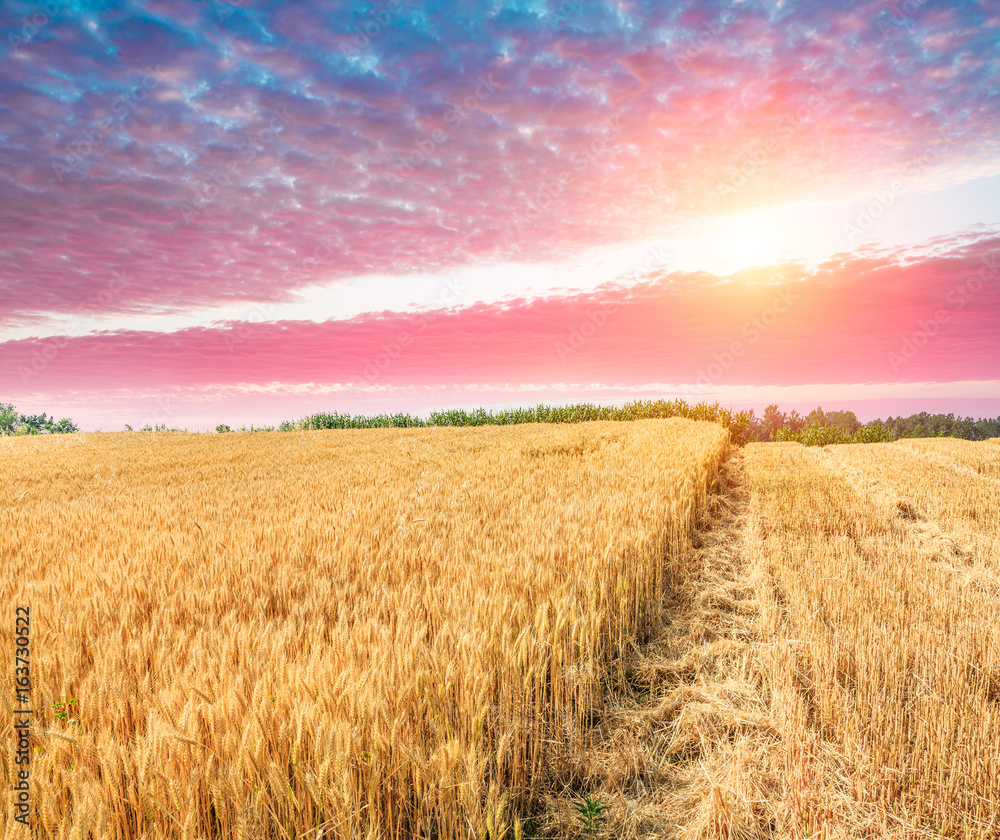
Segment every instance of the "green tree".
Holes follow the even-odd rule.
[[[807,415],[804,425],[808,427],[819,426],[826,426],[826,416],[821,406],[819,406]]]
[[[854,434],[860,429],[861,425],[858,419],[853,411],[832,411],[825,414],[825,425],[838,429],[850,435]]]
[[[14,434],[19,424],[19,416],[14,406],[8,403],[0,403],[0,435],[9,435]]]

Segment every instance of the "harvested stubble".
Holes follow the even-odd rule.
[[[0,602],[31,605],[33,625],[33,790],[38,838],[381,837],[499,837],[519,827],[512,814],[536,802],[590,738],[588,723],[603,701],[602,685],[621,678],[626,651],[649,627],[674,570],[670,561],[703,504],[727,446],[725,430],[713,424],[671,420],[567,426],[310,432],[213,436],[177,434],[91,435],[0,440],[0,479],[9,492],[0,514]],[[8,837],[16,837],[11,805],[12,752],[0,752],[0,803]],[[10,744],[13,691],[2,692],[0,737]],[[2,649],[13,650],[13,618],[0,624]],[[78,698],[69,718],[56,718],[52,704]]]
[[[1000,478],[991,477],[1000,470],[1000,446],[989,442],[970,442],[948,439],[927,439],[876,445],[869,447],[842,446],[830,447],[828,453],[844,476],[872,496],[895,507],[897,513],[910,523],[923,542],[923,551],[938,552],[940,561],[964,569],[964,577],[1000,597]]]
[[[991,439],[986,441],[976,442],[950,438],[938,439],[910,439],[898,441],[896,446],[903,447],[930,459],[941,465],[962,471],[971,471],[981,476],[1000,479],[1000,439]]]
[[[995,536],[1000,510],[996,481],[919,458],[922,449],[947,454],[967,450],[943,441],[938,445],[890,444],[841,446],[812,451],[795,444],[750,445],[746,454],[751,497],[744,552],[761,603],[757,639],[774,643],[756,667],[761,696],[770,698],[772,730],[778,734],[766,755],[729,787],[731,805],[744,816],[734,822],[748,833],[765,828],[743,803],[758,799],[762,781],[770,791],[768,835],[806,838],[821,830],[829,837],[959,837],[968,840],[1000,837],[1000,593]],[[994,459],[984,443],[981,454]]]

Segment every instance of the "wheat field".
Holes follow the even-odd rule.
[[[284,838],[521,837],[523,815],[570,775],[575,755],[589,749],[606,691],[622,681],[627,656],[659,623],[662,591],[680,585],[674,563],[703,507],[728,446],[727,433],[716,424],[669,420],[574,425],[201,435],[174,433],[101,434],[0,439],[0,478],[6,497],[0,510],[0,600],[5,606],[0,643],[14,651],[14,605],[30,605],[32,617],[31,791],[36,838]],[[12,815],[13,751],[0,751],[0,802],[5,838],[21,837]],[[4,679],[0,738],[12,743],[13,684]]]
[[[731,449],[722,426],[681,420],[622,423],[214,435],[132,434],[0,439],[0,473],[10,491],[0,511],[0,590],[4,604],[32,604],[33,622],[32,794],[38,838],[500,838],[585,836],[573,803],[590,794],[609,807],[602,837],[738,840],[1000,839],[1000,441],[920,440],[820,447],[775,442]],[[11,814],[12,753],[0,753],[1,820]],[[10,690],[0,702],[2,738],[12,739]],[[0,636],[12,648],[12,620]],[[22,838],[10,821],[2,837]]]

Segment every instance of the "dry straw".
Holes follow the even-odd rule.
[[[725,708],[718,664],[705,668],[717,680],[706,687],[720,736],[701,744],[720,801],[702,813],[719,821],[713,829],[706,818],[686,836],[713,837],[959,838],[981,840],[1000,837],[1000,488],[991,475],[999,463],[996,444],[945,440],[808,448],[795,444],[753,444],[745,450],[749,501],[739,551],[741,580],[729,585],[745,591],[754,609],[747,621],[737,621],[728,636],[743,652],[726,676],[743,695],[739,703]],[[760,709],[766,710],[749,729],[733,722],[738,713],[751,720]]]

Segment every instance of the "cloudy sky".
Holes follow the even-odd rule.
[[[927,410],[1000,415],[1000,8],[994,2],[780,2],[600,2],[596,0],[301,2],[161,0],[109,3],[1,1],[0,12],[0,398],[26,411],[69,415],[91,430],[159,422],[196,428],[296,418],[315,410],[365,412],[682,396],[743,406],[853,406],[862,417]]]

